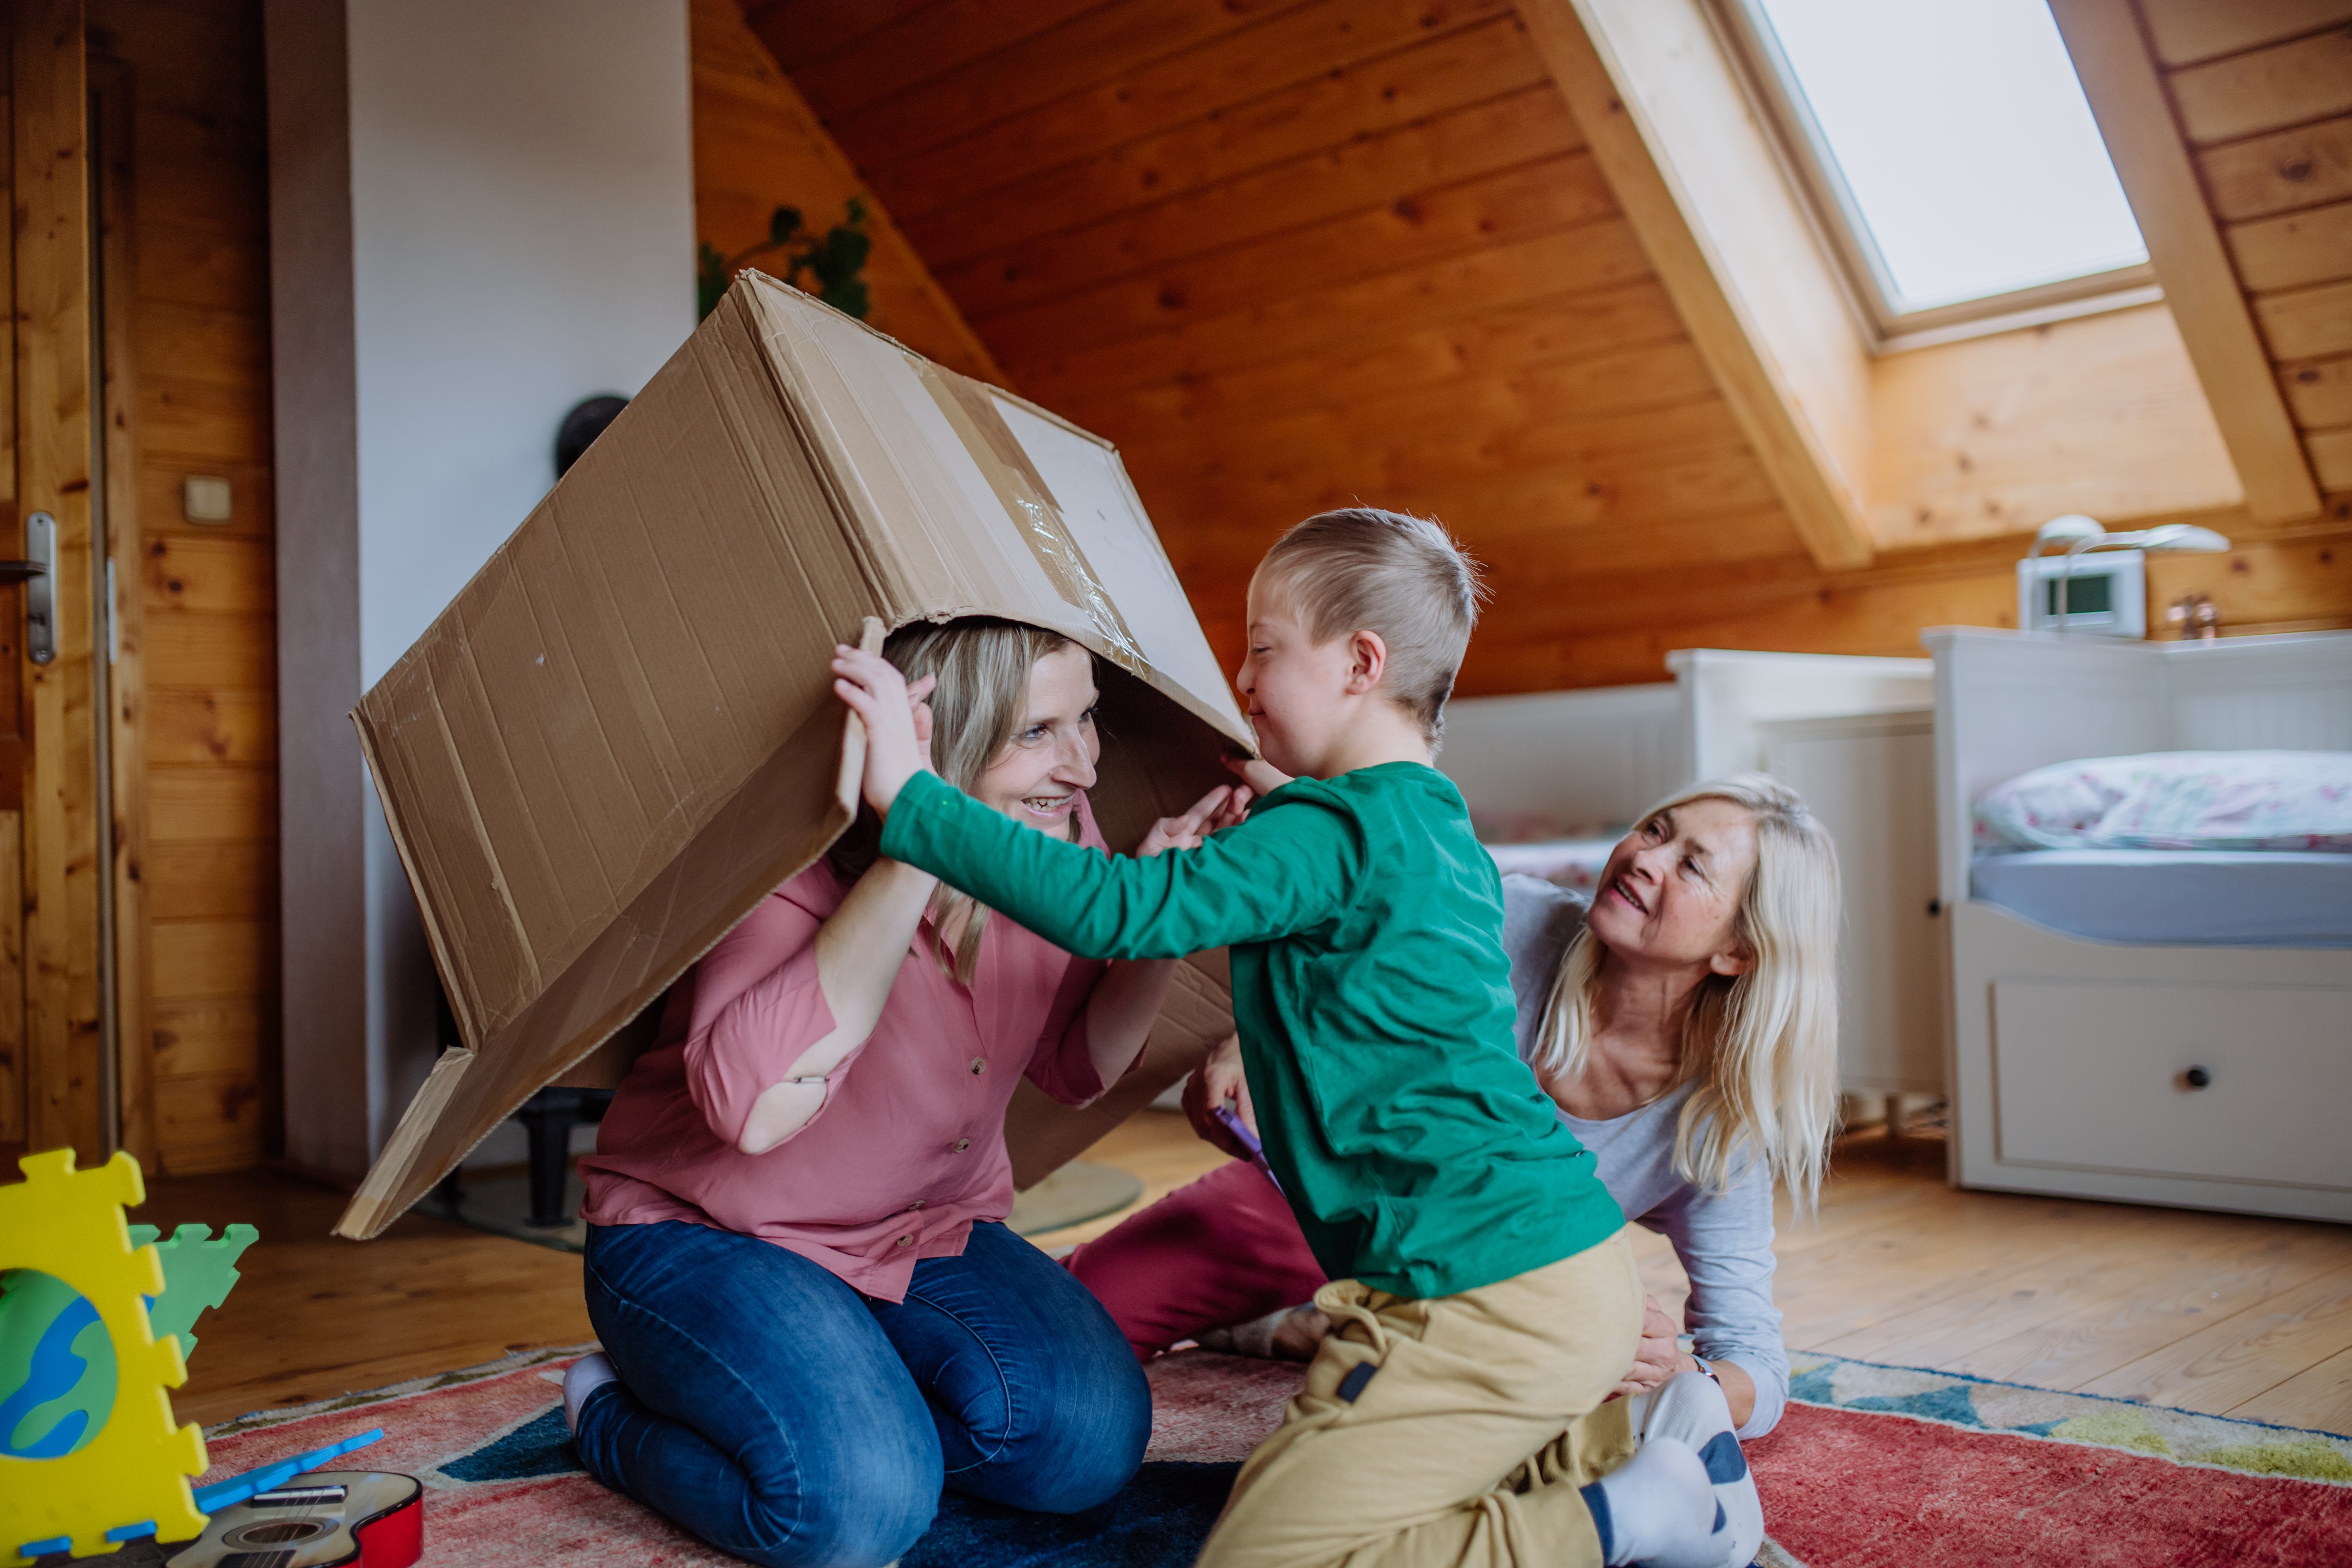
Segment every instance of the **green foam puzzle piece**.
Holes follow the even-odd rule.
[[[158,1227],[138,1225],[130,1226],[132,1247],[155,1244],[164,1273],[164,1292],[148,1304],[151,1327],[158,1337],[169,1333],[179,1339],[184,1361],[192,1356],[196,1342],[192,1327],[205,1309],[220,1307],[240,1277],[236,1265],[243,1251],[257,1238],[257,1229],[248,1224],[227,1225],[219,1239],[211,1238],[210,1227],[198,1223],[180,1226],[170,1239],[163,1240]]]

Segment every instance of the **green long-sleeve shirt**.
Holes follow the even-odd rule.
[[[1454,1294],[1544,1267],[1605,1239],[1623,1225],[1622,1212],[1516,1052],[1499,879],[1452,783],[1426,765],[1396,762],[1323,780],[1299,779],[1259,799],[1248,817],[1194,849],[1139,859],[1107,857],[1023,826],[925,773],[909,782],[887,816],[880,853],[932,873],[1056,944],[1087,958],[1166,958],[1230,944],[1236,1023],[1266,1156],[1326,1272],[1411,1298]]]

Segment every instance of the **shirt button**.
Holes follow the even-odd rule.
[[[958,1139],[952,1146],[953,1152],[961,1153],[967,1151],[970,1145],[970,1139]]]
[[[911,1235],[902,1235],[898,1240],[896,1245],[902,1247],[911,1246],[916,1238]]]
[[[975,1077],[984,1074],[987,1069],[986,1058],[975,1057],[970,1063],[970,1070]]]
[[[908,1206],[908,1212],[919,1211],[925,1207],[926,1200],[917,1199]]]

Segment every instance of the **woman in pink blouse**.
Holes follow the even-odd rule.
[[[1137,1058],[1171,974],[1170,963],[1081,962],[910,868],[876,858],[878,826],[869,816],[719,943],[673,992],[656,1043],[624,1083],[582,1168],[587,1184],[585,1298],[604,1353],[577,1363],[564,1391],[578,1451],[590,1472],[731,1553],[765,1564],[887,1564],[928,1529],[943,1487],[1040,1512],[1076,1511],[1106,1500],[1134,1474],[1150,1431],[1149,1390],[1118,1330],[1083,1285],[1003,1225],[1014,1194],[1001,1126],[1018,1077],[1074,1105],[1098,1095]],[[1086,800],[1099,753],[1091,657],[1059,636],[1009,623],[973,620],[906,627],[885,647],[934,714],[931,747],[939,773],[1015,820],[1102,849]],[[1189,844],[1239,816],[1246,792],[1216,790],[1186,816],[1157,824],[1138,854]]]

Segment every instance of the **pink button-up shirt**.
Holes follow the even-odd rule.
[[[757,1237],[809,1258],[867,1296],[903,1300],[917,1259],[961,1255],[974,1220],[1003,1220],[1014,1196],[1002,1123],[1018,1078],[1024,1074],[1061,1102],[1081,1104],[1104,1091],[1087,1047],[1085,1004],[1105,965],[1076,959],[996,912],[989,915],[969,990],[940,967],[928,918],[867,1041],[831,1073],[821,1110],[782,1144],[755,1156],[738,1146],[755,1100],[835,1025],[817,979],[814,936],[849,890],[823,859],[776,890],[674,988],[654,1047],[637,1061],[601,1123],[596,1153],[579,1163],[587,1191],[583,1216],[597,1226],[684,1220]],[[1104,846],[1082,804],[1082,843]]]

